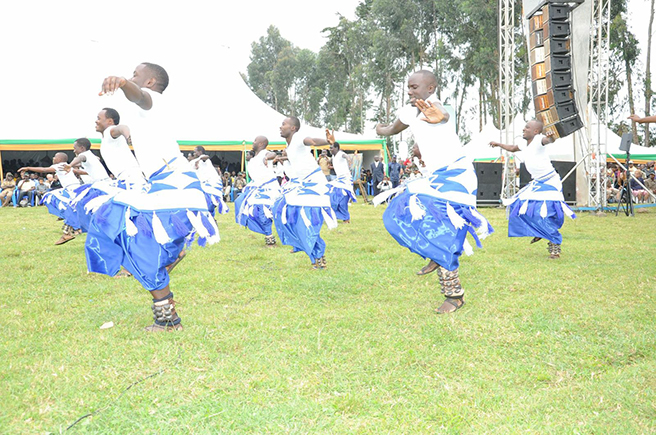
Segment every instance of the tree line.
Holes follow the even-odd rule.
[[[456,109],[456,123],[461,138],[466,141],[470,133],[464,128],[465,120],[475,118],[480,129],[489,119],[499,126],[498,27],[498,2],[486,0],[362,0],[356,8],[354,21],[341,16],[337,25],[323,30],[327,41],[318,53],[296,47],[282,36],[275,26],[269,26],[266,35],[253,42],[247,73],[243,77],[252,90],[264,101],[279,112],[295,115],[311,125],[324,126],[356,133],[364,132],[365,122],[389,122],[393,120],[397,108],[405,102],[405,80],[410,73],[420,68],[432,69],[438,78],[438,98]],[[652,106],[648,67],[644,73],[638,68],[640,52],[636,37],[626,26],[627,0],[612,0],[611,5],[611,72],[609,88],[609,110],[612,130],[621,133],[632,128],[625,119],[628,112],[635,113],[636,94],[644,95],[646,116]],[[517,111],[526,114],[532,97],[531,93],[527,44],[521,14],[521,1],[515,6],[515,78]],[[633,125],[636,139],[640,134]],[[467,103],[477,101],[474,107]]]

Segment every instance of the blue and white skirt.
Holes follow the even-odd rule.
[[[296,251],[304,251],[313,263],[325,254],[326,244],[320,236],[320,231],[324,221],[330,229],[335,228],[337,224],[336,216],[331,208],[326,179],[319,167],[303,179],[299,180],[294,178],[285,184],[283,194],[275,203],[273,209],[274,221],[279,238],[282,244],[291,246]]]
[[[508,237],[540,237],[556,244],[562,244],[562,236],[559,231],[563,224],[565,215],[573,219],[577,217],[564,201],[562,190],[562,185],[559,175],[554,171],[544,176],[533,180],[512,197],[504,201],[504,205],[508,206],[507,210],[509,222],[508,229]]]
[[[71,201],[75,195],[75,191],[79,186],[79,184],[65,188],[56,189],[48,192],[42,197],[41,204],[46,206],[50,214],[54,215],[64,220],[66,224],[76,227],[68,222],[66,218],[66,213],[70,206]]]
[[[328,182],[329,193],[331,206],[337,218],[341,220],[350,220],[350,214],[348,208],[349,202],[357,202],[353,189],[353,184],[350,178],[341,178]]]
[[[380,204],[391,196],[395,195],[388,205],[383,215],[383,221],[387,230],[398,243],[416,254],[434,261],[449,271],[459,268],[459,258],[463,253],[470,255],[474,252],[466,238],[467,234],[471,234],[477,246],[482,247],[480,240],[495,232],[490,224],[475,208],[477,183],[473,166],[469,160],[462,158],[448,166],[437,169],[428,176],[409,181],[404,185],[383,193],[374,198],[374,204]]]
[[[258,185],[251,182],[243,189],[242,193],[235,201],[235,220],[238,224],[248,228],[252,231],[267,236],[272,234],[273,214],[273,206],[275,202],[282,194],[276,177],[266,182]]]
[[[147,290],[157,290],[165,288],[170,282],[166,267],[178,258],[179,253],[193,242],[197,234],[200,247],[220,241],[218,228],[210,209],[212,202],[205,193],[194,171],[170,170],[166,167],[152,175],[143,189],[121,191],[102,203],[92,215],[85,247],[88,271],[114,276],[123,265]]]

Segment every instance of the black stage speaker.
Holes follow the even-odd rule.
[[[477,203],[499,204],[502,186],[503,163],[483,163],[475,162],[474,165],[475,171],[478,179],[477,196]]]
[[[537,7],[526,16],[529,22],[529,58],[532,83],[533,98],[537,119],[543,122],[546,132],[551,132],[555,138],[564,137],[583,127],[575,102],[573,88],[572,59],[570,35],[571,35],[571,20],[570,11],[584,0],[573,0],[565,4],[561,1],[551,0],[542,0]]]
[[[633,139],[632,134],[633,133],[624,133],[622,136],[620,145],[619,150],[626,152],[624,153],[629,153],[630,151],[630,147]]]
[[[576,174],[572,173],[563,183],[563,195],[566,203],[576,203]],[[575,165],[575,162],[561,161],[553,161],[551,162],[561,179],[570,172]],[[522,188],[531,181],[531,176],[526,169],[524,164],[522,164],[520,170],[520,188]]]

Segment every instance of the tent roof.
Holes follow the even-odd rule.
[[[171,82],[162,97],[174,110],[175,115],[167,126],[179,141],[195,141],[203,143],[252,141],[257,135],[264,135],[272,142],[281,141],[279,128],[285,116],[267,105],[252,92],[233,65],[230,49],[226,47],[215,47],[211,56],[204,52],[206,47],[184,46],[144,55],[144,59],[127,58],[95,41],[79,39],[58,41],[56,34],[50,39],[43,40],[33,46],[16,48],[10,44],[3,55],[10,65],[12,58],[19,58],[18,50],[31,50],[31,60],[17,68],[0,68],[0,81],[13,85],[0,87],[0,139],[13,142],[35,138],[42,144],[73,137],[100,138],[95,129],[95,118],[103,107],[113,107],[123,116],[121,122],[130,125],[131,103],[127,102],[120,90],[113,96],[97,96],[103,79],[110,75],[131,77],[134,67],[145,60],[160,64],[166,68]],[[338,142],[377,140],[376,134],[362,135],[334,132]],[[324,129],[302,124],[299,135],[315,137],[325,137]],[[66,44],[68,50],[57,50],[59,44]]]

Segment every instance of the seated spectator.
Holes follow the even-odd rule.
[[[656,174],[653,172],[649,174],[644,183],[647,189],[648,190],[653,193],[656,194],[656,182],[655,178]]]
[[[236,178],[234,182],[234,199],[237,199],[240,194],[241,194],[243,189],[246,185],[247,183],[243,172],[240,172]]]
[[[27,172],[23,172],[21,180],[18,182],[17,187],[19,191],[15,207],[19,205],[22,207],[31,206],[33,200],[36,187],[34,183]]]
[[[614,187],[613,178],[609,176],[606,180],[606,193],[607,201],[610,203],[617,202],[619,197],[620,191],[620,189]]]
[[[52,190],[62,188],[61,182],[59,180],[56,174],[55,173],[50,184],[50,189]],[[54,174],[49,174],[52,175]]]
[[[54,174],[46,174],[46,176],[45,183],[48,188],[48,190],[52,190],[52,187],[51,187],[54,180]]]
[[[642,171],[638,169],[636,169],[631,178],[630,186],[632,194],[636,198],[638,202],[643,202],[647,201],[649,197],[649,193],[641,186],[645,184]],[[637,182],[639,181],[642,185]]]
[[[383,181],[382,181],[378,184],[377,188],[382,192],[392,189],[393,185],[388,176],[384,176]]]
[[[16,183],[11,172],[7,172],[4,180],[3,178],[0,188],[1,189],[0,194],[0,203],[2,207],[7,206],[11,201],[12,196],[16,186]]]
[[[48,192],[49,188],[48,187],[45,183],[45,181],[43,177],[38,177],[38,183],[36,186],[35,192],[36,200],[36,205],[41,205],[41,201],[44,195]]]

